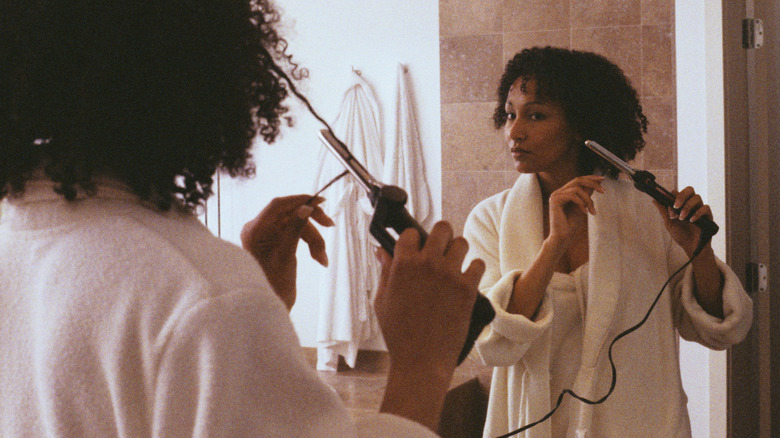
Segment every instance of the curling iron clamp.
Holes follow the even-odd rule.
[[[366,191],[370,202],[374,209],[374,213],[371,220],[369,230],[372,235],[388,253],[393,254],[396,241],[388,230],[392,229],[398,234],[408,228],[413,228],[419,231],[421,246],[427,237],[427,232],[409,213],[405,206],[408,198],[407,193],[399,187],[380,183],[355,159],[346,146],[327,129],[322,129],[319,133],[320,139]],[[495,311],[487,298],[479,293],[471,314],[471,322],[466,341],[457,360],[459,364],[464,360],[472,348],[476,339],[484,327],[491,322],[495,315]]]
[[[674,208],[675,197],[667,190],[655,182],[655,176],[651,173],[645,170],[636,170],[602,146],[596,142],[591,140],[585,140],[584,145],[609,162],[621,171],[627,174],[633,180],[635,188],[649,195],[663,206]],[[704,216],[693,222],[702,230],[702,237],[706,236],[706,241],[718,232],[719,228],[709,217]]]

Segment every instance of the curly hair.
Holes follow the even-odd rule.
[[[0,198],[23,193],[25,183],[41,168],[67,200],[74,200],[79,189],[91,194],[95,193],[94,177],[104,175],[120,179],[142,198],[167,211],[175,204],[193,210],[211,196],[214,173],[221,168],[233,176],[251,176],[254,172],[250,149],[257,135],[270,144],[278,137],[281,121],[291,122],[283,102],[292,83],[277,62],[287,66],[296,80],[306,75],[286,54],[287,43],[275,30],[281,16],[269,0],[153,0],[22,0],[1,2],[0,11],[0,151]]]
[[[537,92],[541,97],[560,104],[571,129],[583,140],[594,140],[625,161],[632,160],[645,144],[643,134],[647,132],[648,121],[642,110],[637,93],[621,69],[604,57],[594,53],[551,47],[535,47],[522,50],[507,63],[498,88],[498,102],[493,117],[495,128],[500,130],[508,120],[505,105],[510,88],[520,77],[523,92],[529,79],[537,83]],[[616,179],[620,171],[582,144],[579,158],[579,170],[581,175],[599,173]]]

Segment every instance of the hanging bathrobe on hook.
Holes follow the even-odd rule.
[[[350,367],[354,367],[358,350],[362,342],[377,336],[380,332],[372,304],[379,276],[380,266],[374,254],[376,246],[369,233],[369,225],[373,210],[364,190],[351,175],[339,180],[322,195],[327,199],[322,207],[335,222],[335,226],[322,231],[329,257],[329,266],[322,282],[317,338],[317,369],[335,371],[338,363],[338,357],[342,356]],[[361,162],[372,175],[379,175],[383,168],[378,104],[370,86],[357,71],[353,70],[354,82],[346,93],[338,115],[332,126],[334,132],[347,146],[357,160]],[[319,158],[320,167],[315,182],[315,189],[319,188],[345,169],[323,145]]]
[[[408,193],[407,210],[424,228],[428,229],[432,226],[433,212],[431,193],[426,178],[419,131],[418,130],[414,100],[408,68],[399,63],[398,74],[398,85],[396,109],[396,135],[394,148],[388,148],[385,158],[385,168],[382,180],[386,184],[399,186]]]

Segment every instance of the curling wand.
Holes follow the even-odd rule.
[[[591,140],[585,140],[584,145],[609,162],[621,171],[627,174],[632,180],[637,189],[649,195],[663,206],[674,208],[674,204],[675,198],[673,194],[660,185],[655,181],[656,177],[651,172],[644,170],[638,170],[631,167],[624,161],[596,142]],[[701,229],[703,234],[709,237],[713,236],[719,231],[719,226],[712,221],[709,217],[704,216],[693,222],[693,223]]]

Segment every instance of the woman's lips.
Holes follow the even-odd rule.
[[[514,148],[510,150],[510,152],[514,159],[517,159],[522,158],[530,154],[530,151],[528,151],[523,149],[515,148]]]

